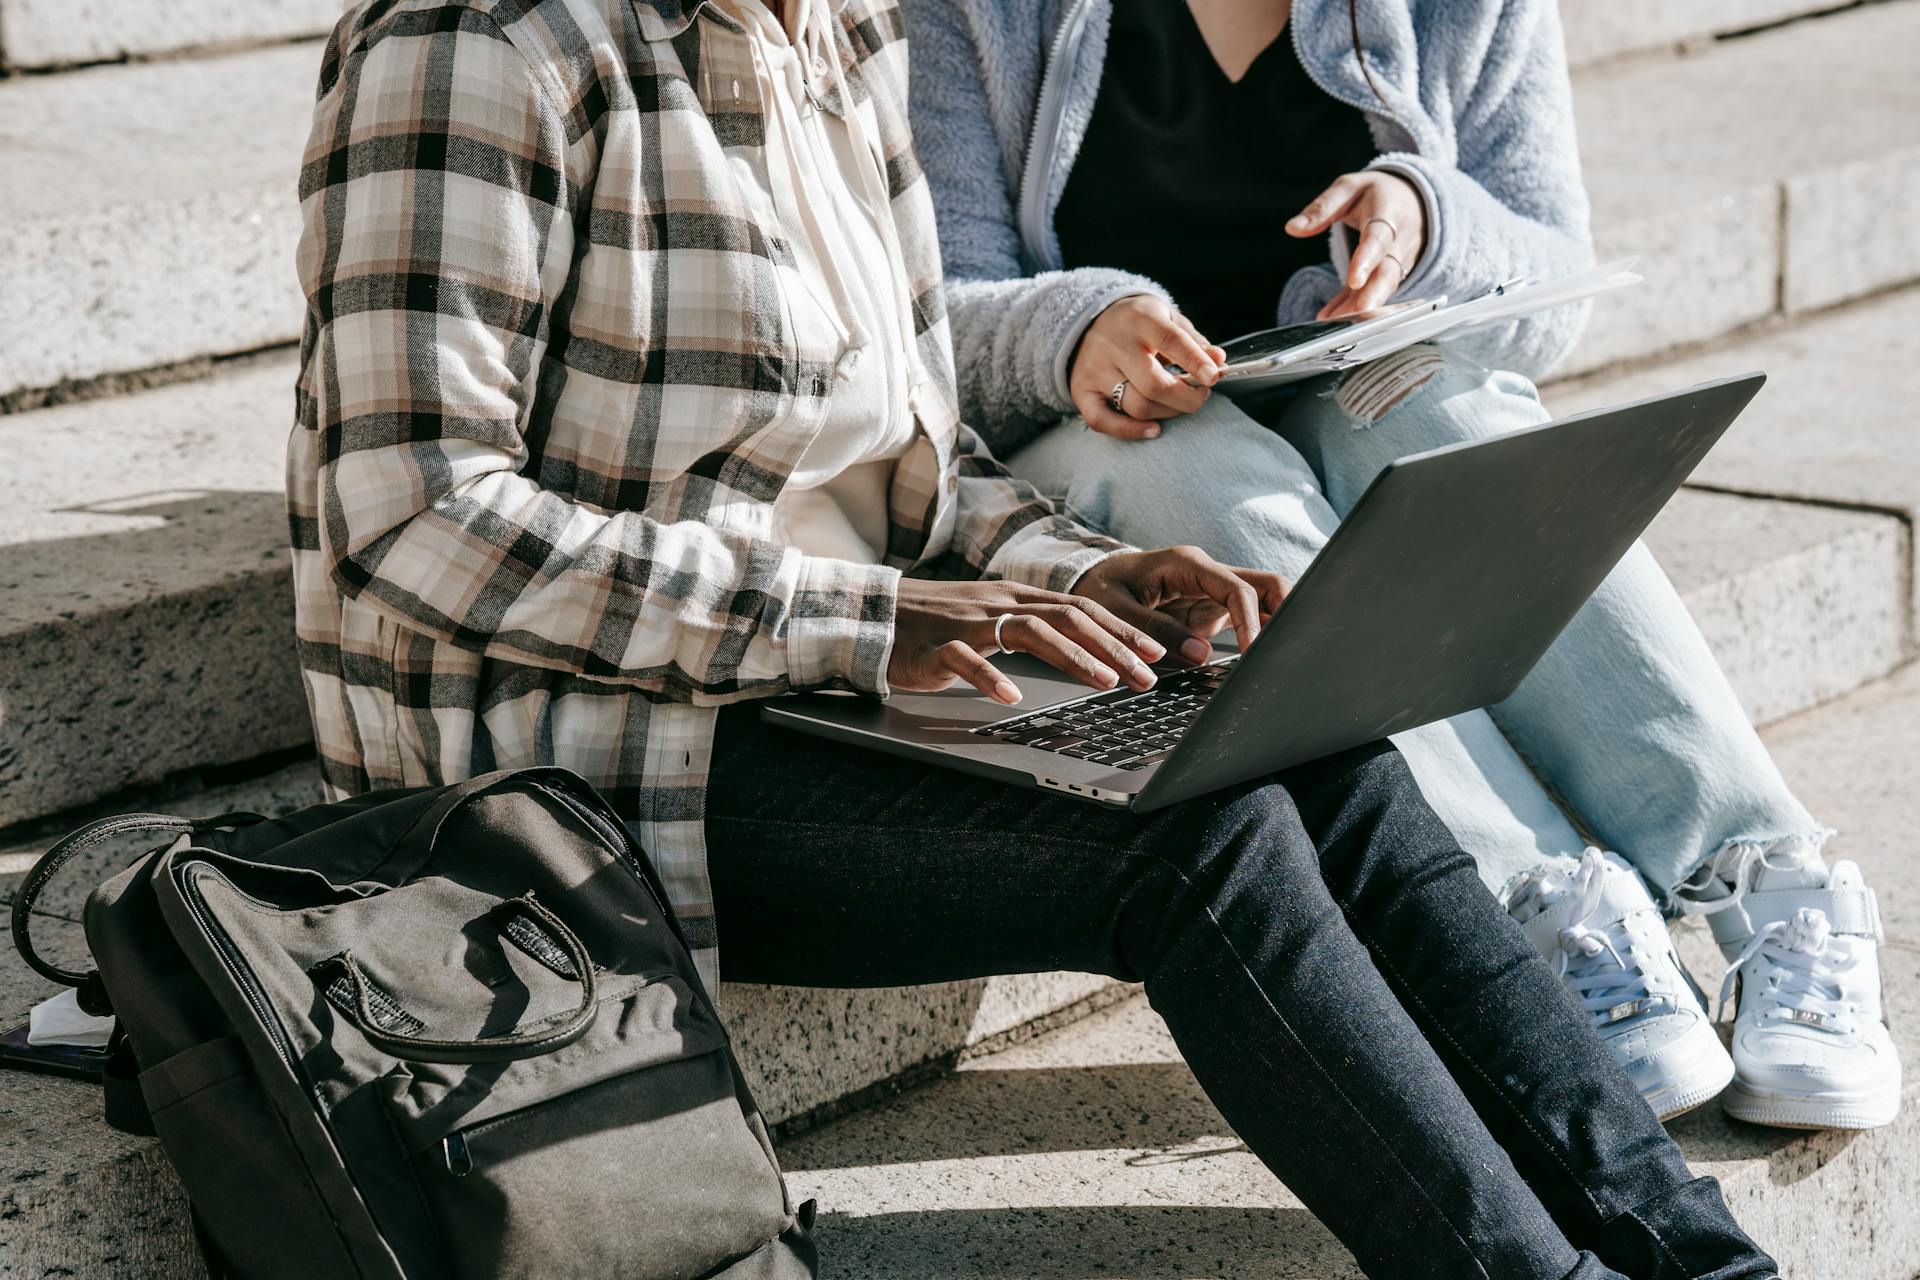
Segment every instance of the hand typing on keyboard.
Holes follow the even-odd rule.
[[[1154,688],[1142,692],[1120,689],[988,725],[974,731],[985,736],[1127,770],[1142,769],[1165,758],[1230,672],[1232,659],[1166,674]]]

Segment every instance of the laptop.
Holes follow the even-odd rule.
[[[897,694],[885,702],[846,694],[804,694],[769,700],[762,713],[772,724],[998,779],[1145,812],[1490,704],[1507,698],[1763,384],[1765,375],[1753,373],[1402,458],[1381,471],[1245,653],[1216,650],[1215,660],[1198,667],[1161,667],[1154,689],[1095,692],[1023,654],[995,658],[1026,696],[1008,708],[964,687],[931,694]]]

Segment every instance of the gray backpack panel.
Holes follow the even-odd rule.
[[[15,942],[36,970],[81,989],[83,1004],[118,1014],[152,1126],[188,1191],[214,1274],[280,1280],[466,1280],[473,1277],[796,1280],[815,1276],[811,1204],[793,1206],[761,1120],[654,871],[617,816],[583,779],[546,767],[490,774],[449,788],[380,792],[270,820],[239,814],[196,822],[134,814],[77,831],[35,866],[14,905]],[[33,900],[62,862],[90,844],[147,824],[179,835],[97,889],[84,915],[98,976],[63,972],[34,955],[26,931]]]

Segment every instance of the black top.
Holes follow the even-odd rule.
[[[1229,81],[1205,43],[1185,0],[1116,0],[1103,76],[1089,127],[1056,211],[1055,225],[1066,267],[1105,266],[1137,272],[1161,283],[1203,334],[1216,343],[1274,325],[1281,289],[1296,269],[1328,262],[1324,237],[1295,239],[1282,226],[1340,174],[1362,169],[1378,154],[1364,115],[1319,90],[1301,65],[1289,27],[1260,53],[1239,82]]]

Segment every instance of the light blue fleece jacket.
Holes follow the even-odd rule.
[[[1144,277],[1105,267],[1064,271],[1053,217],[1095,106],[1112,14],[1112,0],[904,0],[911,47],[910,96],[916,148],[934,192],[964,416],[1004,458],[1038,430],[1073,412],[1066,375],[1079,339],[1094,317],[1123,295],[1166,292]],[[1588,204],[1579,168],[1562,34],[1554,0],[1355,0],[1351,19],[1347,0],[1295,0],[1289,31],[1304,67],[1324,92],[1365,112],[1381,154],[1370,167],[1398,173],[1418,188],[1427,208],[1427,245],[1396,296],[1468,297],[1518,275],[1559,275],[1591,263]],[[1538,314],[1463,338],[1463,349],[1482,362],[1538,377],[1575,344],[1590,308],[1577,304]],[[1336,227],[1328,266],[1298,271],[1278,299],[1277,323],[1309,319],[1337,290],[1347,237]],[[1378,95],[1355,57],[1352,20]]]

